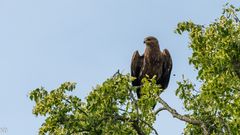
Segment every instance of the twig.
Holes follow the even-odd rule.
[[[156,115],[160,112],[164,110],[168,110],[164,107],[160,107],[162,108],[158,108],[154,113]]]
[[[186,122],[191,124],[200,126],[202,128],[203,132],[204,135],[209,135],[209,133],[206,126],[204,122],[200,121],[201,120],[192,119],[184,115],[179,114],[176,110],[172,108],[160,97],[158,97],[159,104],[160,102],[166,110],[171,113],[173,117]]]
[[[149,127],[154,131],[156,135],[158,135],[158,133],[156,129],[154,128],[152,127],[154,126],[152,126],[148,123],[145,121],[141,119],[139,120],[141,121]]]
[[[120,70],[118,69],[116,73],[113,73],[115,74],[111,77],[114,77],[120,74]]]
[[[88,114],[80,108],[78,106],[77,109],[85,115],[88,116]],[[70,103],[72,102],[66,99],[65,100],[66,102]]]
[[[139,126],[137,121],[135,121],[135,123],[134,121],[132,125],[133,127],[136,131],[138,134],[139,135],[145,135],[145,134]]]
[[[123,117],[117,114],[115,115],[114,116],[115,121],[116,120],[127,121],[132,122],[132,126],[136,131],[138,134],[139,135],[145,135],[145,134],[139,126],[138,124],[138,120],[131,120],[133,119]]]

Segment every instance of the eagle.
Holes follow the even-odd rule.
[[[141,86],[141,80],[148,75],[150,79],[151,78],[155,76],[156,76],[156,83],[160,85],[161,89],[166,89],[168,85],[172,68],[172,59],[170,54],[168,50],[166,49],[165,48],[162,52],[160,49],[159,44],[157,38],[153,37],[154,36],[149,36],[144,39],[144,44],[146,44],[146,47],[143,55],[140,55],[138,51],[134,51],[131,61],[131,76],[136,78],[136,79],[132,81],[132,85],[135,86]],[[137,97],[140,98],[141,96],[141,90],[139,87],[137,90]]]

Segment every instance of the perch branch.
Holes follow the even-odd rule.
[[[168,112],[172,114],[173,117],[186,122],[191,124],[200,126],[202,128],[204,135],[209,135],[209,133],[205,124],[205,123],[199,120],[193,119],[188,117],[184,115],[179,114],[176,110],[172,108],[160,97],[158,97],[158,99],[159,103],[163,105],[163,106]]]
[[[130,96],[132,100],[136,107],[137,115],[137,120],[134,121],[132,125],[135,130],[137,131],[138,135],[144,135],[145,134],[138,125],[139,121],[139,109],[137,103],[137,101],[134,96],[132,92],[132,90],[130,90]]]

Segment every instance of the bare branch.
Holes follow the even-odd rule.
[[[149,127],[154,131],[156,135],[158,135],[158,133],[156,129],[154,128],[152,127],[154,126],[152,126],[148,123],[145,121],[141,119],[139,120],[141,121]]]
[[[158,97],[158,99],[159,103],[163,105],[164,109],[165,107],[167,111],[171,113],[173,117],[186,122],[191,124],[200,126],[202,128],[204,135],[209,135],[209,133],[205,124],[205,123],[199,120],[193,119],[188,117],[184,115],[179,114],[176,110],[172,108],[160,97]]]
[[[120,74],[120,70],[118,69],[116,73],[113,73],[115,74],[111,77],[114,77]]]
[[[168,110],[164,107],[160,107],[162,108],[158,108],[154,113],[156,115],[160,112],[164,110]]]
[[[120,111],[129,113],[131,113],[126,110],[121,108],[120,108],[117,109],[120,110]]]

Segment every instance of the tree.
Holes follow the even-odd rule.
[[[194,64],[194,68],[198,70],[198,74],[197,79],[203,83],[198,91],[191,82],[187,80],[178,83],[179,87],[175,93],[184,101],[184,105],[187,111],[190,111],[190,117],[205,122],[209,133],[214,134],[236,134],[240,133],[240,61],[240,23],[237,14],[239,10],[232,5],[226,4],[226,6],[223,10],[222,16],[207,26],[198,25],[191,22],[187,22],[179,23],[176,32],[180,34],[185,31],[189,31],[190,43],[189,47],[193,50],[192,56],[189,59],[190,64]],[[184,132],[187,134],[199,134],[203,131],[197,126],[188,124]]]
[[[177,82],[179,86],[176,91],[176,95],[183,100],[185,108],[188,114],[184,115],[179,114],[176,110],[172,108],[158,95],[163,92],[156,83],[156,79],[147,77],[142,80],[143,84],[141,87],[143,95],[140,99],[136,99],[136,91],[138,87],[131,86],[131,82],[135,79],[128,74],[124,75],[118,72],[100,85],[96,86],[86,98],[85,102],[76,96],[70,95],[70,92],[75,89],[76,83],[68,82],[62,84],[59,88],[49,91],[42,87],[34,90],[30,92],[29,96],[36,104],[33,109],[33,112],[36,116],[41,115],[46,117],[45,121],[39,129],[39,134],[119,134],[136,134],[143,135],[152,133],[159,134],[152,126],[156,119],[156,115],[161,111],[165,110],[172,114],[172,116],[188,123],[184,130],[184,134],[203,134],[207,135],[212,134],[238,134],[240,131],[240,55],[240,23],[237,17],[238,9],[231,5],[227,4],[221,17],[214,22],[206,26],[198,25],[191,22],[185,22],[179,23],[175,33],[181,34],[185,31],[189,32],[190,42],[189,46],[193,51],[192,55],[189,59],[190,64],[194,64],[194,68],[198,70],[197,80],[201,82],[202,86],[198,88],[189,80],[184,78],[181,82]],[[157,102],[162,105],[156,111],[152,110],[152,106]]]

